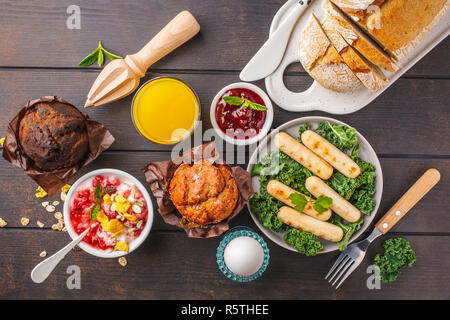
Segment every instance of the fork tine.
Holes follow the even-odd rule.
[[[339,271],[341,271],[344,266],[345,268],[345,266],[350,259],[351,259],[350,256],[346,256],[344,260],[342,262],[334,272],[330,279],[329,278],[329,283],[331,283],[336,276],[337,274],[338,276]]]
[[[332,274],[335,269],[342,261],[347,255],[345,252],[342,252],[336,261],[333,265],[328,273],[325,278],[326,279]]]
[[[359,264],[358,265],[355,261],[343,276],[342,278],[336,287],[337,290],[339,287],[346,279],[356,268]]]
[[[353,259],[349,259],[344,268],[342,268],[342,269],[338,275],[334,280],[332,284],[333,287],[340,279],[343,274],[347,272],[347,271],[354,262],[354,260]]]

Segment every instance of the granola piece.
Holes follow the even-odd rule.
[[[132,209],[136,214],[140,214],[142,212],[142,208],[138,205],[134,204],[132,205]]]
[[[64,226],[60,221],[56,224],[57,228],[58,231],[62,231],[62,230]]]
[[[6,226],[7,224],[7,223],[4,219],[0,218],[0,228],[2,228]]]
[[[29,224],[30,220],[29,218],[23,217],[21,219],[21,223],[23,226],[27,226]]]
[[[118,260],[119,264],[124,267],[127,265],[127,261],[125,257],[120,257]]]
[[[37,223],[38,227],[43,228],[44,227],[44,223],[42,223],[42,222],[38,220],[36,223]]]

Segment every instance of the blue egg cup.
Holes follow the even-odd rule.
[[[240,227],[235,227],[229,230],[218,246],[216,256],[219,269],[226,277],[234,281],[239,282],[248,282],[252,281],[256,279],[262,275],[266,269],[270,258],[269,254],[269,250],[265,241],[255,232],[250,228],[242,226]],[[223,259],[224,250],[230,241],[236,238],[242,236],[247,236],[252,238],[258,241],[261,245],[263,249],[264,255],[264,259],[263,263],[261,267],[255,274],[248,276],[244,276],[238,275],[229,270],[225,263]]]

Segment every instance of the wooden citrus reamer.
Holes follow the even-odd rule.
[[[147,69],[154,63],[196,35],[199,31],[200,27],[198,23],[191,13],[186,10],[180,13],[171,21],[151,40],[136,54],[128,55],[123,59],[117,59],[106,65],[96,79],[89,92],[85,104],[85,108],[94,106],[98,106],[118,100],[132,93],[138,86],[141,78],[145,76]]]

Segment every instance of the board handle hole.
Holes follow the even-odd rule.
[[[313,84],[314,80],[304,69],[301,63],[297,61],[292,63],[287,66],[284,72],[283,77],[283,82],[287,89],[295,93],[303,92],[309,88]]]

